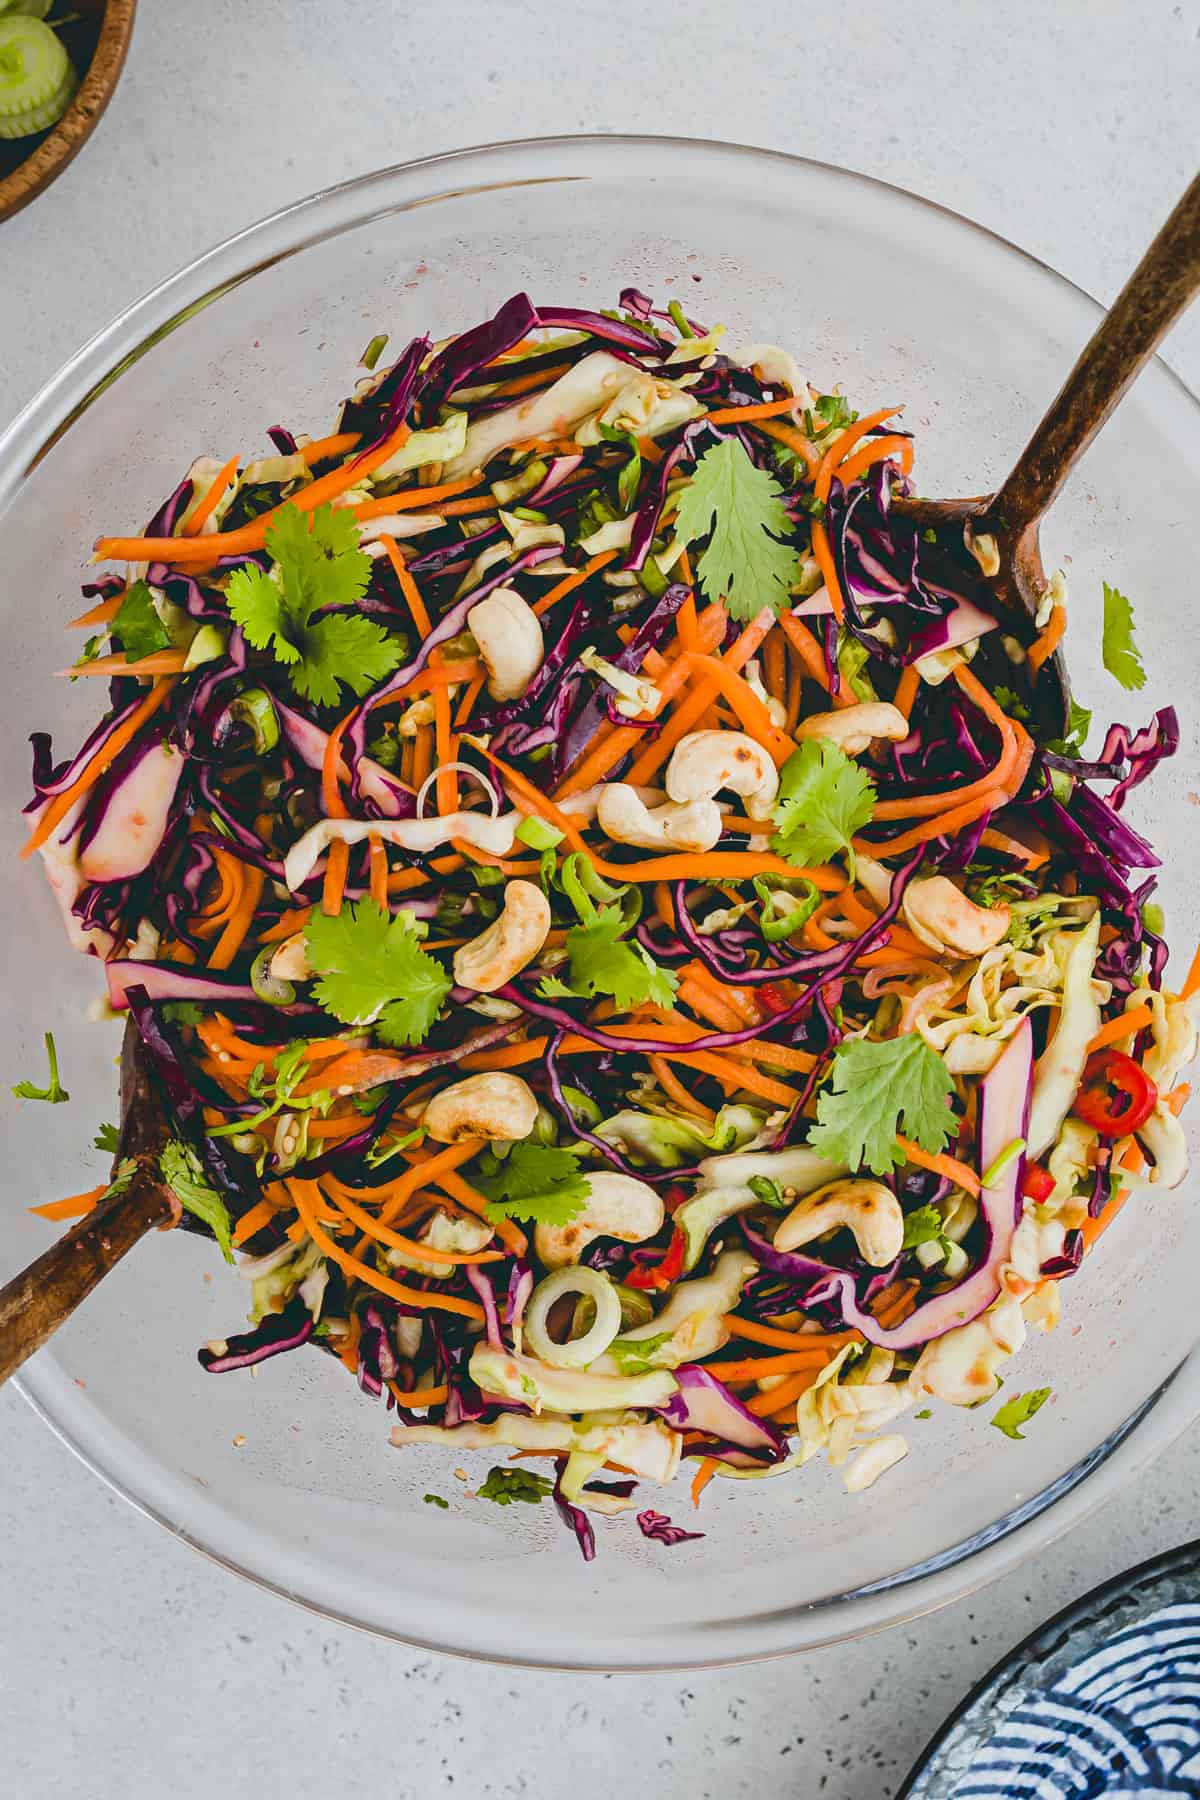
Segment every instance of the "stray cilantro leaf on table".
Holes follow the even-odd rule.
[[[580,1167],[580,1159],[573,1150],[519,1140],[504,1158],[493,1158],[496,1169],[472,1174],[472,1184],[487,1198],[486,1216],[494,1223],[506,1218],[558,1228],[571,1222],[583,1208],[591,1192],[590,1181]]]
[[[119,641],[128,663],[133,663],[153,653],[170,647],[171,638],[154,605],[151,590],[145,580],[136,580],[126,591],[111,627],[112,633]]]
[[[854,1171],[866,1166],[875,1175],[886,1175],[905,1162],[905,1154],[896,1141],[900,1132],[929,1153],[941,1153],[955,1128],[955,1116],[948,1105],[954,1084],[943,1059],[915,1032],[884,1041],[852,1039],[839,1046],[833,1058],[831,1079],[817,1097],[817,1124],[810,1130],[808,1144],[821,1155]]]
[[[1011,1439],[1024,1442],[1025,1433],[1019,1428],[1034,1416],[1051,1396],[1052,1390],[1046,1387],[1015,1396],[1004,1403],[989,1422]]]
[[[778,481],[755,465],[739,440],[730,436],[705,452],[681,495],[675,525],[677,539],[687,545],[706,535],[710,540],[698,559],[697,574],[706,599],[723,602],[733,619],[752,620],[766,605],[779,612],[800,569],[800,553],[794,544],[785,541],[794,531]]]
[[[423,1497],[425,1504],[433,1505],[444,1510],[449,1510],[449,1502],[441,1496],[433,1493],[426,1493]]]
[[[233,571],[226,590],[230,613],[253,648],[270,651],[287,669],[295,692],[321,706],[338,704],[343,684],[359,697],[386,679],[402,658],[404,640],[388,634],[378,623],[355,614],[336,613],[316,618],[326,608],[353,606],[366,592],[372,560],[360,549],[357,524],[350,509],[321,506],[310,515],[286,505],[266,531],[266,546],[275,566],[269,574],[249,563]]]
[[[795,866],[817,866],[839,852],[848,852],[853,869],[852,837],[872,818],[876,790],[872,778],[830,740],[816,739],[806,741],[785,762],[780,773],[780,789],[772,814],[776,829],[770,845],[776,853]]]
[[[382,1042],[391,1046],[422,1044],[437,1018],[452,982],[439,963],[422,949],[413,918],[402,911],[391,918],[373,898],[345,904],[333,918],[314,908],[305,929],[308,960],[319,976],[315,990],[319,1003],[343,1024],[371,1025]]]
[[[28,1079],[16,1083],[11,1090],[14,1096],[19,1098],[44,1101],[51,1104],[59,1104],[69,1101],[69,1092],[63,1087],[59,1077],[57,1055],[53,1034],[48,1032],[43,1035],[49,1066],[49,1084],[41,1089]]]
[[[565,941],[569,959],[569,983],[556,976],[546,977],[537,989],[542,998],[595,998],[602,995],[612,997],[620,1008],[629,1009],[648,1002],[671,1009],[679,979],[669,970],[657,964],[639,944],[627,941],[623,935],[630,927],[617,904],[598,907],[591,921],[570,927]]]
[[[108,1155],[116,1156],[119,1146],[119,1130],[116,1125],[109,1123],[102,1123],[98,1129],[93,1141],[94,1148]]]
[[[519,1467],[493,1467],[477,1491],[477,1497],[505,1506],[515,1502],[536,1504],[553,1493],[553,1483],[549,1478]]]
[[[1126,690],[1139,690],[1145,685],[1146,677],[1140,654],[1135,641],[1132,603],[1120,590],[1103,583],[1103,626],[1102,649],[1104,666]]]

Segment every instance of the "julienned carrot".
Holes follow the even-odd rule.
[[[1027,652],[1027,664],[1035,675],[1057,648],[1065,632],[1066,626],[1066,608],[1060,603],[1055,603],[1046,626]]]
[[[407,1237],[383,1224],[350,1198],[344,1186],[334,1201],[339,1210],[369,1236],[384,1244],[417,1257],[448,1266],[476,1265],[504,1260],[500,1251],[456,1252],[441,1250]],[[326,1198],[335,1198],[327,1193]]]
[[[990,693],[964,665],[954,670],[954,678],[967,696],[997,728],[1001,738],[1001,752],[996,764],[986,775],[959,787],[937,794],[912,796],[878,803],[873,814],[873,823],[905,818],[930,817],[958,810],[984,796],[997,796],[988,803],[993,807],[1016,792],[1028,768],[1033,752],[1033,743],[1026,732],[1003,712]]]
[[[857,443],[870,432],[900,411],[902,407],[890,407],[877,410],[857,420],[838,436],[823,453],[814,486],[817,497],[823,500],[828,497],[833,478],[843,460]]]
[[[318,462],[344,456],[361,441],[361,434],[351,433],[336,433],[310,442],[299,447],[298,453],[309,467]]]
[[[169,677],[157,681],[135,710],[93,755],[70,787],[48,804],[40,815],[29,839],[19,853],[24,860],[44,843],[82,794],[88,790],[136,735],[139,729],[167,699],[173,684]]]
[[[288,501],[274,508],[237,530],[194,539],[170,537],[99,538],[95,545],[94,560],[139,561],[163,560],[174,566],[208,566],[223,556],[264,549],[267,529],[284,504],[307,513],[334,499],[381,466],[406,442],[412,430],[402,422],[384,441],[309,484]]]
[[[121,588],[118,592],[100,601],[83,613],[68,622],[68,628],[80,628],[109,623],[118,613],[125,598],[125,589]]]
[[[382,534],[380,538],[395,574],[419,636],[423,639],[430,634],[431,622],[418,587],[409,570],[393,536]]]
[[[893,700],[894,704],[906,720],[910,717],[920,686],[920,677],[915,665],[909,664],[902,671]]]
[[[478,472],[469,476],[435,486],[405,490],[391,495],[373,497],[366,501],[357,503],[353,509],[356,518],[364,520],[412,511],[437,511],[452,515],[455,509],[450,506],[443,508],[440,503],[453,501],[457,496],[469,493],[479,482]],[[480,510],[494,509],[497,503],[488,495],[476,502]]]
[[[845,615],[845,605],[837,575],[835,560],[824,523],[820,520],[814,520],[811,530],[811,539],[813,556],[820,570],[832,607],[834,617],[841,624]]]
[[[107,1190],[107,1184],[103,1183],[84,1193],[29,1208],[29,1212],[51,1222],[57,1222],[84,1216],[89,1213]]]
[[[614,549],[596,554],[581,568],[564,577],[533,603],[532,611],[540,617],[566,595],[581,585],[600,569],[615,559],[618,552]]]
[[[1163,1097],[1163,1103],[1175,1116],[1179,1116],[1191,1093],[1191,1083],[1184,1082],[1179,1084]]]
[[[766,1390],[745,1398],[742,1403],[752,1415],[776,1420],[786,1419],[793,1411],[799,1397],[813,1386],[821,1371],[821,1365],[814,1361],[810,1366],[773,1384]],[[831,1360],[832,1353],[825,1360]]]
[[[429,1183],[436,1183],[444,1172],[455,1170],[484,1148],[484,1139],[473,1139],[449,1146],[430,1156],[418,1157],[405,1154],[410,1166],[406,1173],[396,1178],[380,1216],[383,1223],[390,1223],[406,1201],[421,1188]]]
[[[806,674],[826,691],[831,691],[830,680],[824,657],[804,623],[791,612],[785,611],[780,615],[779,624],[803,665]],[[832,690],[832,697],[836,705],[845,706],[855,703],[855,696],[845,687],[839,676]]]
[[[765,419],[773,419],[786,414],[796,415],[798,409],[803,410],[803,400],[797,396],[790,396],[778,401],[717,409],[707,414],[706,423],[710,425],[739,424],[755,423]]]
[[[1179,995],[1180,999],[1188,999],[1200,989],[1200,948],[1198,948],[1193,957]]]
[[[706,990],[694,980],[684,978],[680,983],[676,996],[677,1003],[687,1007],[723,1031],[738,1031],[746,1022],[738,1012],[724,1002],[722,997]]]
[[[795,1104],[797,1096],[795,1091],[759,1073],[749,1061],[726,1060],[723,1056],[702,1050],[691,1050],[683,1046],[661,1053],[666,1059],[712,1075],[728,1093],[747,1091],[771,1102],[774,1106],[787,1110]]]
[[[907,1138],[897,1134],[896,1143],[902,1149],[909,1161],[932,1172],[942,1175],[977,1198],[982,1190],[978,1174],[963,1162],[946,1154],[932,1154]]]
[[[1129,1198],[1130,1190],[1124,1189],[1114,1193],[1097,1218],[1089,1216],[1084,1219],[1080,1227],[1085,1255],[1089,1252],[1097,1240],[1110,1226]]]
[[[450,695],[445,686],[433,689],[434,721],[434,742],[437,773],[435,791],[438,814],[445,817],[458,811],[459,797],[458,772],[452,765],[456,757],[456,747],[451,728]],[[441,656],[435,651],[432,660],[441,665]]]
[[[234,1246],[240,1246],[275,1218],[277,1209],[270,1201],[264,1198],[259,1201],[237,1220],[233,1228],[231,1239]]]
[[[912,440],[903,436],[879,436],[865,443],[838,465],[836,472],[838,479],[847,487],[877,462],[895,456],[900,460],[902,470],[906,475],[911,470],[913,458]]]
[[[265,880],[264,872],[250,865],[242,865],[242,893],[231,914],[229,919],[208,960],[208,968],[220,970],[228,968],[239,951],[248,931],[261,896]]]
[[[804,1333],[765,1326],[731,1313],[724,1316],[723,1322],[733,1335],[766,1346],[788,1350],[827,1346],[832,1352],[848,1343],[859,1341],[859,1333],[851,1331],[840,1333]]]
[[[1089,1055],[1107,1046],[1133,1036],[1152,1026],[1154,1022],[1154,1015],[1150,1006],[1143,1004],[1119,1014],[1104,1024],[1088,1044]]]
[[[376,834],[372,834],[368,839],[369,896],[386,912],[389,906],[388,883],[388,864],[386,851],[382,842]]]
[[[344,732],[355,716],[352,712],[343,717],[328,735],[322,759],[321,776],[322,807],[326,817],[340,819],[348,818],[349,814],[341,795],[340,786],[342,771],[340,748]]]
[[[701,1460],[691,1484],[690,1493],[693,1507],[698,1509],[703,1491],[716,1474],[719,1466],[717,1457],[708,1456]]]
[[[716,1118],[716,1111],[691,1094],[674,1073],[665,1059],[653,1054],[647,1057],[648,1064],[663,1092],[685,1113],[709,1123]]]
[[[407,1287],[393,1280],[341,1248],[324,1230],[318,1219],[321,1197],[318,1183],[293,1178],[285,1184],[301,1223],[318,1248],[348,1274],[394,1299],[418,1308],[445,1311],[482,1322],[485,1315],[481,1306],[449,1294]]]
[[[830,1353],[823,1347],[824,1337],[815,1337],[812,1350],[794,1351],[772,1356],[731,1361],[706,1361],[703,1366],[713,1377],[727,1383],[742,1380],[758,1380],[765,1376],[791,1374],[828,1361]]]
[[[235,453],[217,472],[204,497],[182,524],[180,535],[187,537],[198,536],[237,473],[239,458]]]
[[[807,438],[800,431],[776,421],[760,424],[760,429],[767,435],[789,448],[804,462],[809,476],[814,477],[820,463],[820,457]]]
[[[571,365],[567,363],[544,368],[501,382],[495,387],[492,397],[514,397],[548,386],[555,380],[568,371]]]
[[[131,664],[123,651],[96,658],[86,664],[76,665],[57,671],[60,675],[73,679],[77,677],[93,677],[132,676],[140,679],[180,674],[184,668],[187,652],[182,649],[166,649],[149,653]]]
[[[349,869],[349,847],[343,839],[334,839],[329,845],[322,889],[322,911],[325,916],[335,917],[341,912]]]
[[[478,1217],[486,1217],[487,1202],[484,1197],[466,1182],[456,1169],[444,1168],[437,1177],[437,1185],[460,1206]],[[527,1248],[527,1237],[511,1220],[502,1219],[493,1223],[497,1235],[511,1253],[518,1256],[523,1255]]]
[[[281,941],[293,935],[302,929],[311,913],[311,906],[286,911],[276,924],[259,933],[259,943],[265,943]]]
[[[486,669],[481,669],[479,673],[472,678],[460,700],[454,723],[457,729],[464,727],[469,720],[487,679]]]

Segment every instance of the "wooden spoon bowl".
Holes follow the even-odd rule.
[[[66,0],[56,10],[69,11],[73,19],[58,32],[65,48],[82,80],[67,112],[49,131],[17,140],[0,140],[0,222],[22,209],[62,173],[88,139],[107,106],[122,73],[133,29],[137,0]]]

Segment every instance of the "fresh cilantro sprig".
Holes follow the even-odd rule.
[[[151,590],[145,580],[139,579],[131,584],[125,593],[112,625],[112,631],[124,650],[126,662],[133,663],[152,653],[168,648],[172,640],[154,605]]]
[[[937,1243],[944,1257],[948,1253],[950,1243],[945,1234],[945,1221],[935,1205],[930,1204],[919,1207],[905,1216],[903,1234],[902,1249],[906,1252],[930,1243]]]
[[[488,1201],[485,1213],[492,1222],[513,1219],[557,1228],[570,1223],[581,1212],[591,1192],[591,1183],[581,1169],[579,1157],[572,1150],[521,1140],[502,1158],[489,1158],[497,1166],[473,1174],[473,1183]]]
[[[1028,1423],[1052,1395],[1052,1389],[1046,1387],[1013,1397],[1004,1403],[989,1422],[1011,1439],[1024,1442],[1025,1433],[1018,1427]]]
[[[220,1247],[227,1262],[233,1263],[232,1240],[232,1222],[225,1201],[207,1180],[198,1156],[191,1146],[178,1139],[170,1139],[160,1154],[159,1165],[162,1176],[183,1208],[209,1228]]]
[[[56,1048],[52,1032],[46,1032],[43,1037],[49,1064],[49,1084],[44,1088],[40,1088],[27,1078],[13,1085],[12,1092],[15,1097],[42,1101],[52,1104],[68,1102],[70,1096],[60,1081]]]
[[[102,1123],[98,1128],[93,1141],[93,1147],[101,1152],[115,1157],[118,1151],[120,1134],[117,1126],[110,1123]]]
[[[370,1025],[383,1043],[393,1046],[421,1044],[432,1027],[453,984],[439,963],[422,949],[413,918],[401,911],[391,918],[373,898],[344,904],[337,915],[329,916],[315,908],[305,928],[308,961],[319,977],[315,990],[318,1001],[333,1016],[346,1024]]]
[[[569,982],[556,975],[544,978],[537,992],[546,999],[612,997],[623,1010],[649,1002],[670,1010],[679,980],[670,970],[658,965],[639,943],[627,941],[624,935],[630,927],[617,903],[594,908],[592,919],[569,928],[565,942],[569,960]]]
[[[882,1041],[852,1039],[839,1046],[833,1058],[831,1078],[817,1098],[817,1123],[809,1133],[809,1145],[821,1155],[854,1171],[863,1167],[883,1176],[906,1160],[896,1140],[900,1132],[930,1154],[942,1152],[956,1124],[949,1103],[954,1084],[942,1057],[915,1032]]]
[[[797,867],[825,863],[833,855],[846,851],[853,867],[852,837],[872,818],[876,791],[872,778],[830,740],[814,739],[804,742],[783,765],[773,817],[776,828],[771,844],[776,853]]]
[[[230,613],[253,648],[272,651],[278,663],[286,666],[296,694],[320,706],[337,704],[343,684],[359,697],[380,683],[400,662],[403,644],[371,619],[336,612],[318,618],[325,609],[352,606],[364,595],[370,578],[371,560],[359,547],[357,524],[351,511],[326,505],[307,515],[294,506],[284,507],[266,531],[266,547],[274,563],[270,574],[249,563],[232,572],[226,591]]]
[[[1118,588],[1103,583],[1103,620],[1102,651],[1104,666],[1126,690],[1139,690],[1145,685],[1146,675],[1135,639],[1132,603]]]
[[[553,1493],[553,1481],[528,1469],[493,1467],[477,1491],[477,1498],[488,1500],[500,1505],[508,1505],[514,1502],[536,1504]]]
[[[698,559],[697,572],[706,599],[723,602],[734,619],[750,620],[766,605],[779,612],[801,567],[797,546],[787,541],[793,530],[779,482],[755,465],[738,439],[729,436],[703,454],[681,496],[675,526],[677,538],[687,546],[706,536],[709,541]]]

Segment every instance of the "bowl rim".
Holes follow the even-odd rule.
[[[115,92],[124,69],[136,17],[137,0],[106,0],[95,49],[81,82],[65,113],[34,151],[0,180],[0,223],[15,216],[43,192],[67,168],[92,135]]]
[[[733,156],[844,181],[848,187],[880,190],[999,247],[1074,295],[1095,318],[1104,310],[1086,290],[1000,234],[895,183],[826,162],[764,147],[673,135],[589,133],[512,139],[445,151],[370,171],[291,203],[216,244],[126,307],[92,337],[40,388],[0,434],[0,515],[25,479],[99,394],[196,311],[267,268],[313,245],[391,213],[473,192],[587,179],[587,172],[496,173],[506,158],[640,151],[666,156]],[[998,1578],[1066,1532],[1169,1445],[1200,1413],[1200,1347],[1108,1438],[1031,1500],[932,1560],[849,1593],[701,1631],[681,1627],[678,1652],[603,1660],[516,1656],[492,1633],[485,1644],[452,1642],[416,1627],[407,1630],[341,1613],[335,1605],[245,1565],[158,1510],[138,1488],[137,1476],[110,1468],[99,1448],[85,1446],[55,1414],[54,1404],[39,1391],[36,1359],[16,1382],[18,1390],[67,1447],[117,1495],[224,1568],[321,1616],[412,1647],[510,1666],[626,1671],[701,1668],[771,1658],[855,1638],[928,1613]],[[387,200],[389,185],[452,173],[474,162],[489,179],[443,186]],[[1159,373],[1200,414],[1200,400],[1170,366],[1156,356]],[[352,216],[341,216],[347,199],[360,201]],[[728,1640],[724,1650],[713,1647],[718,1635]]]

